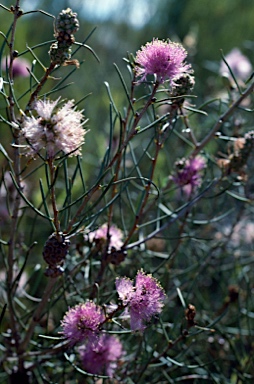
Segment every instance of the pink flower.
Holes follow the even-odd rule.
[[[191,65],[184,63],[187,53],[183,46],[179,44],[169,41],[165,41],[157,39],[153,39],[153,41],[148,43],[144,46],[137,52],[135,61],[136,65],[135,69],[137,76],[142,76],[140,82],[146,79],[147,75],[154,75],[157,77],[157,81],[162,82],[169,79],[171,86],[176,85],[174,82],[174,78],[175,78],[182,74],[191,72]]]
[[[123,354],[123,350],[122,345],[119,339],[114,336],[104,334],[94,343],[88,342],[86,347],[80,347],[80,355],[82,360],[82,364],[85,370],[90,373],[95,374],[105,374],[112,378],[115,371],[117,367],[117,362]]]
[[[125,306],[128,306],[128,309],[130,317],[130,324],[132,330],[145,330],[145,323],[150,321],[153,316],[160,313],[163,307],[163,302],[166,296],[164,291],[157,280],[150,275],[146,275],[142,270],[137,273],[135,286],[133,286],[133,281],[127,278],[116,278],[116,288],[120,298]]]
[[[22,133],[29,143],[30,147],[27,155],[33,155],[45,148],[47,153],[47,158],[53,158],[61,151],[70,156],[81,154],[81,147],[84,142],[84,136],[86,132],[83,128],[83,116],[82,111],[75,111],[73,100],[66,102],[61,108],[56,110],[59,99],[55,101],[48,100],[44,101],[40,100],[36,102],[34,108],[38,115],[37,119],[34,116],[26,117],[23,126]]]
[[[188,197],[195,191],[195,189],[201,185],[202,178],[201,171],[205,168],[206,164],[205,159],[201,156],[197,156],[188,160],[182,159],[176,163],[177,169],[177,173],[171,178],[182,190]]]
[[[236,78],[245,81],[251,74],[252,70],[252,66],[248,58],[244,55],[242,53],[238,48],[233,48],[225,57],[225,59],[233,73]],[[231,75],[229,69],[225,63],[224,61],[221,61],[220,69],[220,73],[222,76],[226,76],[231,78]]]
[[[63,329],[62,334],[68,339],[71,344],[84,341],[86,339],[94,341],[98,335],[99,331],[100,324],[105,320],[105,317],[102,308],[97,306],[93,302],[89,301],[83,304],[79,304],[69,310],[65,315],[61,323]]]
[[[28,77],[30,76],[29,71],[31,67],[31,65],[29,61],[23,58],[18,58],[15,58],[13,62],[13,77]],[[5,57],[2,59],[1,66],[3,70],[8,70],[8,68],[10,64],[10,59],[9,57]]]
[[[92,243],[94,242],[102,247],[107,244],[107,241],[109,237],[109,249],[110,251],[112,247],[116,250],[120,250],[123,244],[123,235],[122,231],[115,226],[113,224],[108,230],[108,225],[109,224],[105,223],[103,225],[96,230],[91,232],[87,235],[86,236],[89,242]]]

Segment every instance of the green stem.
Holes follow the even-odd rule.
[[[196,147],[192,153],[193,157],[197,155],[214,137],[214,136],[225,122],[232,114],[236,108],[240,105],[245,98],[246,98],[253,92],[254,88],[254,83],[252,83],[247,89],[232,105],[225,113],[221,115],[210,132],[208,134],[201,142],[196,145]]]
[[[121,158],[123,150],[124,150],[132,138],[136,135],[137,131],[136,127],[137,129],[138,124],[150,105],[153,101],[153,99],[159,86],[159,83],[155,83],[153,90],[148,100],[140,113],[136,115],[133,125],[127,137],[120,146],[119,149],[107,166],[103,173],[105,173],[112,167],[119,158]],[[75,223],[75,218],[82,212],[86,205],[89,200],[90,200],[94,193],[100,189],[100,185],[95,185],[91,190],[84,200],[80,207],[78,209],[72,220],[70,222],[66,231],[68,233],[72,228]],[[127,120],[126,118],[125,124],[127,127]]]
[[[145,195],[144,195],[142,203],[138,213],[135,217],[135,219],[132,227],[129,232],[127,237],[124,242],[123,247],[123,248],[128,244],[130,239],[137,229],[140,222],[142,218],[144,210],[147,204],[150,193],[152,183],[154,176],[156,166],[160,150],[161,150],[163,144],[161,140],[160,141],[161,133],[159,133],[159,136],[156,141],[156,147],[155,154],[152,160],[152,167],[149,181],[148,182],[145,187]]]
[[[50,300],[51,295],[54,287],[58,279],[57,277],[55,278],[50,278],[48,279],[48,283],[45,289],[44,294],[39,304],[34,313],[30,323],[26,331],[25,337],[23,341],[20,345],[19,352],[22,353],[27,349],[28,344],[30,341],[33,334],[35,328],[39,321],[40,321],[42,312],[44,311],[47,306],[47,304]]]
[[[53,220],[57,235],[60,231],[60,229],[59,212],[57,206],[55,192],[55,186],[54,188],[55,180],[55,168],[53,160],[53,158],[50,158],[48,161],[50,172],[50,193],[51,201],[53,212],[53,216],[54,216]]]

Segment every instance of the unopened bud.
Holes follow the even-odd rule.
[[[186,310],[185,311],[185,317],[188,323],[189,327],[191,327],[195,325],[195,322],[196,310],[195,306],[191,304],[188,304],[188,306]]]
[[[77,13],[71,12],[73,11],[69,8],[65,9],[67,10],[62,10],[57,17],[55,23],[55,30],[56,34],[63,32],[68,34],[71,35],[77,32],[79,28],[79,22],[77,18]]]

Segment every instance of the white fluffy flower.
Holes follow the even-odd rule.
[[[39,152],[43,149],[46,149],[47,154],[47,158],[53,158],[61,151],[70,156],[81,154],[81,147],[84,142],[84,136],[86,132],[83,127],[84,121],[84,117],[81,111],[77,111],[74,107],[74,101],[72,100],[66,102],[60,109],[56,109],[59,99],[55,101],[48,100],[44,101],[40,100],[36,102],[34,108],[38,115],[37,119],[34,116],[26,117],[23,125],[22,132],[30,145],[30,148],[26,155],[33,155]]]

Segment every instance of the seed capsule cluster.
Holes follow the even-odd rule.
[[[230,163],[230,169],[236,172],[240,170],[245,166],[252,151],[254,146],[254,131],[250,131],[245,134],[244,138],[238,138],[234,143],[234,150],[233,154],[229,157]]]
[[[46,262],[48,266],[46,270],[45,275],[49,277],[56,277],[62,274],[64,270],[63,267],[66,255],[67,255],[70,243],[65,237],[62,233],[53,233],[47,240],[44,246],[43,253],[43,257]]]
[[[77,13],[72,12],[70,8],[65,9],[67,10],[62,10],[56,18],[54,27],[55,29],[55,36],[57,41],[52,44],[49,52],[51,60],[54,64],[62,65],[71,59],[71,45],[75,43],[74,33],[78,32],[79,26],[79,22],[77,18]]]
[[[180,96],[188,95],[193,88],[195,84],[195,81],[193,76],[189,74],[181,74],[175,79],[174,80],[175,85],[172,91],[172,96],[178,98],[174,100],[174,104],[175,103],[181,106],[182,105],[184,101],[184,97]]]
[[[73,11],[69,8],[65,9],[67,10],[62,10],[57,17],[55,23],[55,30],[57,34],[62,33],[66,33],[70,35],[76,33],[79,28],[79,22],[77,18],[77,13],[71,12]]]
[[[107,263],[110,263],[114,265],[118,265],[124,261],[127,255],[127,252],[123,250],[116,250],[115,247],[111,247],[111,248],[110,252],[107,252],[105,256]]]

